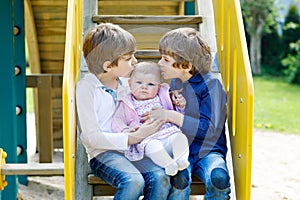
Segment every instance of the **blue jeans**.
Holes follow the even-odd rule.
[[[229,195],[231,191],[230,186],[230,182],[229,173],[226,165],[226,161],[223,155],[219,153],[215,152],[211,152],[204,157],[199,159],[198,155],[192,156],[191,154],[189,157],[190,165],[188,168],[189,173],[189,177],[185,177],[182,173],[183,171],[178,173],[174,178],[175,183],[176,179],[180,180],[182,185],[186,185],[183,180],[188,180],[190,186],[191,182],[191,174],[192,174],[200,179],[204,182],[206,188],[206,192],[204,198],[206,200],[226,200],[231,199]],[[168,199],[171,200],[188,200],[190,192],[190,187],[186,187],[185,189],[180,190],[173,187]]]
[[[170,182],[170,178],[165,174],[164,169],[157,166],[149,159],[145,159],[135,162],[131,162],[120,153],[115,151],[107,151],[102,153],[90,160],[90,166],[93,173],[107,183],[118,189],[117,190],[113,199],[120,200],[118,199],[127,200],[137,200],[143,194],[145,200],[166,200],[171,187]]]

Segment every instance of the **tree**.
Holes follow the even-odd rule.
[[[295,43],[300,37],[300,18],[297,6],[293,5],[292,4],[289,8],[287,15],[286,14],[284,25],[282,38],[283,44],[283,48],[284,52],[283,57],[285,57],[290,54],[295,55],[293,54],[297,54],[297,51],[296,53],[295,48],[290,48],[290,44],[293,43]]]
[[[281,63],[281,58],[283,53],[282,48],[282,42],[278,32],[278,25],[276,24],[275,26],[271,27],[270,26],[271,32],[267,34],[262,37],[261,56],[261,66],[262,72],[271,75],[276,76],[280,76],[284,75],[284,73],[282,69],[283,67]]]
[[[276,22],[277,12],[277,8],[274,3],[275,0],[241,0],[242,12],[246,23],[246,29],[250,37],[250,57],[252,72],[253,74],[260,75],[261,73],[261,44],[262,36],[266,33],[270,32],[270,27],[274,26]]]

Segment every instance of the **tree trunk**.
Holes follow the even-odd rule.
[[[254,33],[250,35],[251,39],[250,44],[250,57],[252,72],[255,75],[261,75],[261,48],[262,30],[263,24],[260,24]]]

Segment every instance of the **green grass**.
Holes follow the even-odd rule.
[[[254,100],[254,126],[257,128],[261,127],[263,129],[289,133],[300,133],[300,86],[288,84],[281,79],[270,77],[254,77],[254,89],[255,93]],[[268,124],[270,127],[268,128]]]

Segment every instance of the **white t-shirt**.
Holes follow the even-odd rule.
[[[80,138],[83,144],[86,149],[88,156],[88,160],[107,150],[115,150],[122,151],[128,149],[128,136],[123,133],[112,133],[111,126],[112,116],[115,110],[116,106],[112,96],[109,93],[102,89],[103,85],[100,81],[94,74],[88,73],[76,84],[76,105],[78,120],[78,126],[79,130]],[[126,89],[120,84],[116,92],[118,97],[119,94],[125,93]]]

